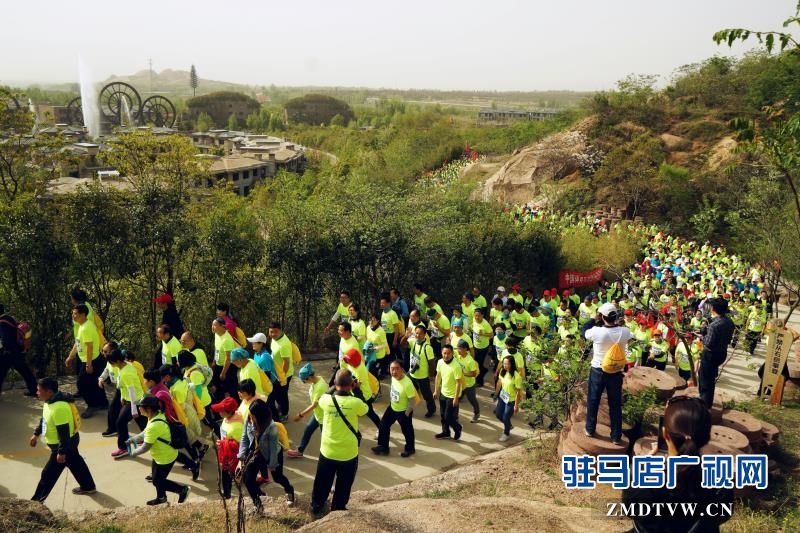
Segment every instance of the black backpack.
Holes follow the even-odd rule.
[[[159,436],[158,440],[169,445],[173,448],[178,450],[186,448],[189,446],[188,434],[186,428],[182,423],[159,419],[153,420],[166,423],[169,427],[170,431],[170,440],[168,441],[160,437]]]

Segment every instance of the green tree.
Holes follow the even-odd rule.
[[[201,112],[197,118],[195,128],[199,132],[206,132],[215,127],[212,117],[209,114],[205,112]]]
[[[228,117],[227,124],[227,129],[231,131],[233,131],[238,130],[239,126],[239,122],[237,117],[235,113],[233,113]]]
[[[192,63],[190,71],[190,86],[193,92],[193,96],[196,96],[196,90],[198,86],[198,77],[196,69]]]

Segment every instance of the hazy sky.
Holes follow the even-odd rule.
[[[0,39],[0,83],[78,81],[78,58],[81,54],[97,80],[147,69],[150,57],[155,71],[169,68],[187,70],[194,63],[201,78],[252,84],[360,86],[373,87],[500,90],[605,89],[630,73],[662,75],[668,78],[675,68],[716,55],[740,55],[754,44],[717,47],[710,38],[716,30],[728,27],[775,29],[794,12],[797,0],[569,0],[417,1],[314,1],[136,0],[127,2],[91,1],[28,0],[7,3],[2,9],[4,21]]]

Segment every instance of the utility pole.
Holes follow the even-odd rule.
[[[149,58],[149,90],[151,94],[153,91],[153,75],[152,62],[152,58]]]

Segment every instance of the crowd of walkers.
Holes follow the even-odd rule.
[[[148,506],[167,502],[167,492],[177,493],[179,503],[187,499],[190,486],[168,479],[176,461],[195,479],[199,478],[204,455],[214,444],[219,465],[220,495],[230,499],[234,481],[240,479],[252,501],[253,513],[262,513],[263,483],[270,478],[284,489],[287,506],[295,503],[295,490],[284,473],[284,458],[301,459],[317,428],[321,430],[320,451],[311,499],[312,512],[322,514],[335,483],[330,510],[345,510],[357,469],[361,433],[358,419],[365,415],[375,427],[374,455],[389,455],[391,428],[397,423],[403,436],[402,459],[415,455],[414,410],[422,407],[425,419],[439,414],[438,440],[460,440],[465,428],[459,415],[462,399],[467,401],[472,424],[482,417],[477,394],[484,387],[495,403],[494,416],[503,424],[498,441],[510,439],[513,418],[538,381],[558,378],[560,356],[572,351],[551,352],[551,345],[578,346],[585,357],[592,356],[586,433],[592,437],[600,395],[606,388],[612,407],[612,441],[620,438],[618,375],[606,375],[600,365],[612,327],[625,332],[614,339],[625,345],[626,370],[641,364],[664,370],[670,363],[686,380],[700,374],[702,399],[714,394],[702,375],[717,377],[718,357],[708,364],[703,354],[724,337],[724,348],[741,342],[752,354],[762,335],[774,303],[765,286],[763,271],[718,247],[675,238],[642,226],[631,227],[643,241],[642,260],[616,279],[606,280],[580,295],[574,286],[535,291],[516,284],[498,286],[490,298],[477,286],[470,287],[453,306],[442,305],[432,289],[416,283],[406,299],[397,288],[390,288],[366,314],[344,289],[325,331],[336,326],[339,339],[338,360],[330,373],[322,365],[301,364],[300,352],[276,321],[268,324],[267,332],[246,337],[226,304],[220,302],[209,324],[214,336],[213,350],[207,352],[183,326],[171,295],[165,294],[154,300],[163,316],[155,334],[161,343],[152,366],[146,370],[135,356],[104,336],[104,325],[80,289],[72,291],[73,346],[65,362],[78,373],[77,388],[87,407],[80,414],[73,397],[60,391],[54,379],[36,381],[22,370],[28,389],[44,402],[43,417],[29,443],[34,447],[41,434],[52,452],[33,499],[43,502],[66,466],[80,482],[75,494],[91,494],[97,488],[78,450],[80,421],[107,410],[107,426],[102,436],[117,439],[111,457],[117,460],[148,453],[152,460],[147,480],[156,488]],[[295,372],[308,391],[309,404],[290,410],[288,391]],[[290,448],[284,423],[307,421],[298,446]],[[376,402],[382,398],[381,379],[389,399],[382,413],[376,412]],[[16,351],[5,365],[24,366],[24,357]],[[720,316],[731,323],[730,336],[720,335]],[[2,334],[3,346],[11,346],[10,330]],[[114,389],[110,403],[105,387]],[[0,327],[6,316],[0,308]],[[132,421],[139,432],[129,432]]]

